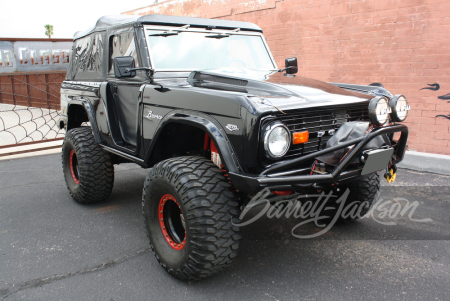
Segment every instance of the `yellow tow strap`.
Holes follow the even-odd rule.
[[[390,169],[388,174],[387,172],[385,176],[387,181],[389,183],[390,183],[394,182],[396,179],[396,171],[395,173],[394,169]]]

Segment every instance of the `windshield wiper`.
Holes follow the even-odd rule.
[[[231,36],[228,34],[214,34],[212,35],[207,35],[204,37],[209,38],[213,38],[218,39],[225,38]]]
[[[173,31],[167,31],[165,32],[153,34],[148,35],[151,36],[161,36],[165,37],[174,35],[178,35],[180,33]]]
[[[204,36],[207,38],[214,38],[219,39],[229,37],[232,33],[239,32],[240,30],[240,28],[237,28],[233,30],[228,33],[221,33],[209,35]]]
[[[161,36],[165,37],[169,36],[178,35],[180,30],[186,29],[190,27],[190,25],[184,25],[184,26],[174,29],[170,30],[160,33],[151,34],[148,36]]]

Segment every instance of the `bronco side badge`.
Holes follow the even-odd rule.
[[[150,120],[154,118],[158,119],[162,119],[163,117],[160,115],[152,114],[154,113],[150,110],[149,109],[147,116],[146,114],[145,118],[150,119]]]

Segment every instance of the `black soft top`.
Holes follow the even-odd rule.
[[[79,31],[74,34],[74,40],[90,34],[94,32],[104,31],[108,28],[112,27],[128,25],[133,26],[142,24],[165,25],[171,25],[178,26],[189,25],[193,27],[205,27],[214,26],[219,29],[234,29],[239,28],[243,30],[262,32],[262,29],[253,23],[245,22],[201,18],[197,18],[173,16],[153,14],[152,15],[136,16],[125,15],[111,16],[104,16],[98,19],[96,25],[85,31]]]

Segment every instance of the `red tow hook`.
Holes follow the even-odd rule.
[[[271,193],[281,196],[284,195],[288,195],[292,194],[292,191],[271,191]]]
[[[208,148],[210,149],[211,153],[211,161],[217,166],[221,169],[225,177],[231,185],[232,187],[233,192],[237,192],[237,191],[232,182],[227,172],[227,171],[222,163],[220,156],[216,147],[212,139],[210,139],[207,133],[205,133],[204,146],[204,150],[208,150]]]

